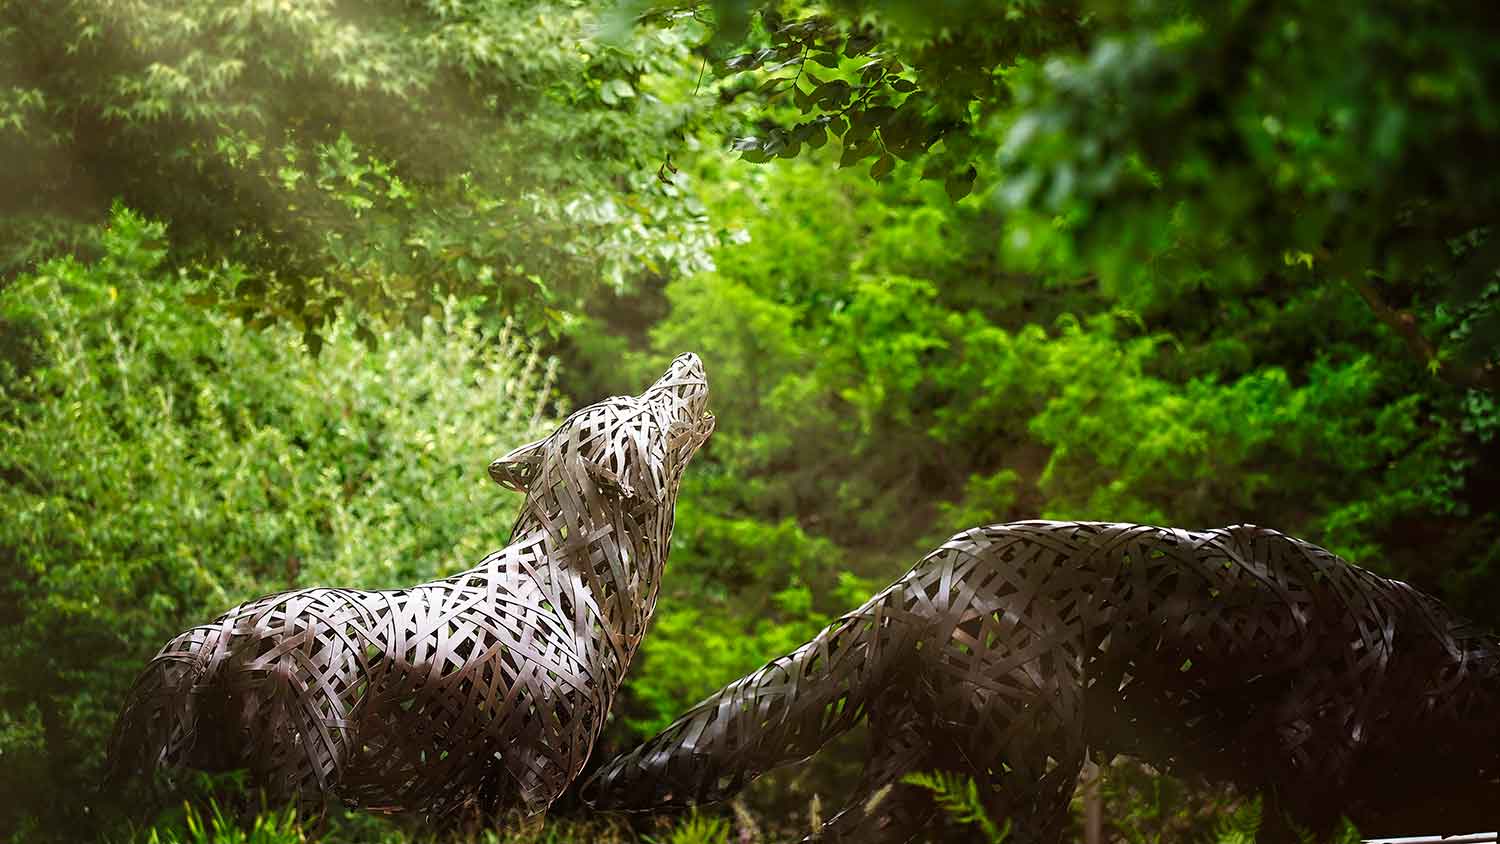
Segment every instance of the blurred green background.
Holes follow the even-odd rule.
[[[458,571],[505,541],[518,499],[487,482],[483,466],[584,402],[639,389],[675,353],[698,351],[708,368],[719,430],[685,477],[663,601],[595,757],[623,750],[717,687],[796,645],[961,527],[1033,517],[1132,520],[1200,528],[1252,521],[1309,539],[1488,621],[1500,587],[1500,14],[1487,3],[1198,0],[631,4],[505,0],[0,0],[0,480],[0,837],[11,841],[425,841],[419,826],[335,812],[321,826],[250,810],[233,780],[201,784],[215,804],[132,806],[97,790],[105,736],[132,675],[172,633],[264,591],[319,584],[388,588]],[[465,830],[472,841],[785,841],[837,806],[860,754],[857,739],[761,784],[723,812],[629,823],[591,818],[566,800],[545,831]],[[1233,840],[1253,823],[1253,802],[1125,764],[1103,777],[1109,841]]]

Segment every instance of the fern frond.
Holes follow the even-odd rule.
[[[977,784],[972,778],[952,772],[936,771],[930,773],[914,772],[903,778],[903,782],[931,791],[938,806],[956,822],[978,826],[989,844],[1002,844],[1010,836],[1011,824],[1008,819],[1003,826],[997,826],[984,807]]]
[[[1223,818],[1216,824],[1213,841],[1217,844],[1256,844],[1256,836],[1261,825],[1262,815],[1262,805],[1260,799],[1256,798]]]

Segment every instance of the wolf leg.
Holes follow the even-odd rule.
[[[1066,827],[1068,808],[1083,761],[1082,755],[1057,757],[1055,755],[1032,756],[1023,766],[1011,768],[1002,763],[987,769],[975,768],[972,772],[988,815],[996,825],[1010,823],[1010,836],[1004,840],[1018,844],[1055,844],[1061,840]],[[1018,754],[1014,758],[1032,754]]]
[[[897,708],[879,706],[870,715],[871,754],[869,763],[848,804],[822,827],[822,831],[804,841],[821,843],[846,842],[853,844],[905,844],[926,828],[936,810],[930,791],[901,781],[907,774],[931,770],[930,744],[909,702]]]
[[[346,596],[334,590],[310,590],[290,594],[246,618],[228,665],[221,669],[224,692],[236,711],[237,741],[256,782],[277,800],[297,803],[300,808],[319,810],[337,788],[355,742],[354,709],[367,684],[368,667],[350,628],[355,615]]]
[[[987,815],[996,825],[1011,824],[1009,841],[1018,844],[1056,844],[1066,828],[1068,807],[1086,754],[1082,674],[1066,640],[1022,662],[1002,646],[984,655],[991,666],[1010,664],[1010,671],[997,671],[993,666],[935,690],[935,706],[944,726],[931,752],[949,762],[948,767],[973,777]]]
[[[894,712],[878,710],[871,715],[872,754],[869,766],[848,805],[826,824],[820,834],[806,839],[807,844],[903,844],[918,840],[935,840],[933,830],[947,827],[959,835],[950,840],[984,841],[973,826],[960,828],[957,817],[946,823],[931,789],[903,781],[908,774],[950,773],[973,781],[986,818],[1000,831],[1008,821],[1012,830],[1006,841],[1047,844],[1059,841],[1066,825],[1068,804],[1082,763],[1082,752],[1059,756],[1056,750],[1073,746],[1057,733],[1065,731],[1059,722],[1051,729],[1041,728],[1034,741],[1011,747],[1002,754],[971,740],[980,734],[981,713],[967,712],[954,733],[951,721],[939,731],[908,702]]]
[[[1025,708],[1017,720],[1022,729],[1005,730],[1009,740],[999,745],[971,739],[955,749],[967,755],[967,767],[978,785],[988,816],[998,824],[1011,823],[1011,836],[1005,840],[1019,844],[1053,844],[1060,841],[1067,823],[1068,808],[1085,756],[1081,718],[1065,718],[1040,697]],[[995,713],[974,713],[971,736],[981,735],[996,725]]]

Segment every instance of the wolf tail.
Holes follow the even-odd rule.
[[[903,587],[900,581],[856,610],[840,618],[800,648],[735,681],[696,705],[655,737],[596,772],[582,788],[581,799],[594,808],[631,811],[723,800],[767,770],[809,757],[830,740],[854,727],[890,680],[912,635],[909,625],[891,616],[892,591]]]

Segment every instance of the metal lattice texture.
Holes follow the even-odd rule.
[[[1313,830],[1326,829],[1347,813],[1367,833],[1470,831],[1494,820],[1499,772],[1497,638],[1482,634],[1407,584],[1377,576],[1308,543],[1250,525],[1196,532],[1130,524],[1029,521],[978,528],[955,536],[889,587],[798,649],[713,694],[648,742],[605,766],[584,786],[584,799],[599,808],[641,810],[722,799],[768,769],[807,757],[833,737],[868,717],[871,745],[867,771],[848,807],[825,824],[820,840],[891,842],[917,840],[935,812],[931,792],[900,781],[910,772],[944,770],[972,777],[992,818],[1012,820],[1016,841],[1058,841],[1084,754],[1103,759],[1126,753],[1168,770],[1235,782],[1267,796],[1270,827],[1287,817]]]
[[[320,806],[329,795],[378,812],[420,812],[442,824],[476,813],[541,812],[561,794],[582,768],[654,609],[672,530],[675,500],[683,468],[713,430],[701,361],[690,353],[676,359],[663,377],[638,397],[612,397],[574,413],[550,436],[509,453],[488,467],[495,482],[527,494],[509,545],[462,573],[407,589],[376,591],[330,588],[301,589],[252,600],[171,640],[140,675],[116,725],[110,755],[117,774],[182,767],[249,770],[254,781],[277,797]]]

